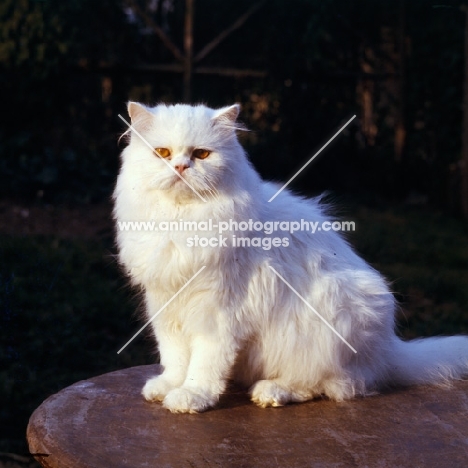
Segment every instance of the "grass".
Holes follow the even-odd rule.
[[[401,308],[397,315],[399,333],[406,338],[425,336],[461,333],[468,333],[468,230],[465,222],[415,208],[394,208],[378,211],[363,208],[356,209],[352,218],[356,221],[357,230],[350,238],[351,242],[367,261],[386,276],[399,301]]]
[[[135,311],[138,302],[133,300],[106,245],[100,242],[85,242],[39,237],[16,238],[1,236],[0,244],[0,398],[3,403],[0,412],[0,451],[21,453],[26,451],[24,436],[28,419],[33,410],[48,396],[77,381],[109,371],[134,365],[152,363],[152,344],[141,337],[119,355],[115,353],[139,324]]]
[[[154,362],[153,344],[149,336],[137,338],[120,356],[115,353],[141,324],[135,311],[138,303],[127,288],[111,254],[112,246],[111,240],[81,241],[53,237],[13,237],[0,235],[0,390],[0,452],[26,453],[25,430],[30,413],[48,396],[77,381],[120,368]],[[354,207],[346,219],[355,220],[357,231],[347,237],[365,259],[387,276],[402,306],[397,319],[399,333],[407,338],[440,334],[468,333],[468,230],[463,222],[419,210],[395,208],[383,210]]]

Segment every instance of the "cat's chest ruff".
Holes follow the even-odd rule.
[[[213,265],[221,253],[216,248],[194,248],[191,239],[198,234],[191,232],[151,232],[125,233],[120,239],[120,257],[135,284],[152,284],[162,278],[173,277],[189,277],[202,266]]]

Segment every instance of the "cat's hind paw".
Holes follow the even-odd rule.
[[[283,406],[292,400],[292,396],[291,393],[272,380],[259,380],[250,388],[251,399],[254,403],[263,408],[270,407],[278,407]]]
[[[180,387],[182,388],[177,388],[169,392],[163,400],[163,406],[167,409],[174,413],[195,413],[202,412],[213,406],[217,401],[217,399],[210,395],[203,395],[203,393],[198,393],[191,389]]]
[[[158,401],[163,401],[166,396],[169,392],[176,387],[170,383],[161,375],[150,379],[147,381],[142,390],[142,394],[146,400],[151,402]]]

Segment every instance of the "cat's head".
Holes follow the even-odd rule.
[[[237,140],[236,131],[244,127],[236,121],[241,107],[237,104],[219,109],[212,109],[202,105],[192,106],[179,104],[175,105],[159,105],[151,108],[131,101],[128,105],[128,112],[131,118],[130,143],[123,154],[124,164],[127,162],[133,166],[133,173],[140,178],[139,182],[146,190],[162,190],[166,195],[178,198],[194,197],[204,199],[215,196],[234,181],[238,172],[247,162],[244,153]]]

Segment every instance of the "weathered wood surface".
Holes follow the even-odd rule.
[[[468,382],[457,382],[450,388],[416,387],[343,403],[321,400],[278,408],[259,409],[242,393],[225,394],[217,408],[199,415],[172,414],[156,403],[150,405],[139,394],[147,378],[159,372],[159,366],[141,366],[107,374],[77,383],[50,397],[32,414],[27,433],[30,449],[44,467],[56,468],[223,467],[380,467],[439,467],[468,468]]]

